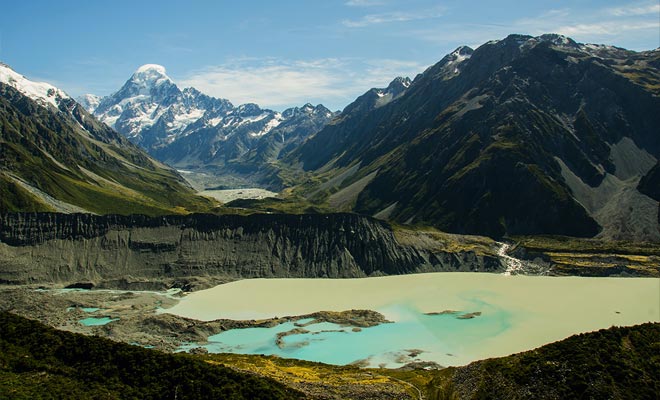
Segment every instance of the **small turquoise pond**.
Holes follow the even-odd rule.
[[[78,321],[83,325],[86,326],[100,326],[105,325],[111,322],[118,320],[118,318],[114,319],[113,319],[109,317],[99,317],[101,318],[89,317],[91,318],[86,318]]]
[[[92,307],[82,307],[79,309],[85,312],[90,313],[96,312],[100,310],[100,308]],[[77,307],[73,307],[67,307],[66,311],[69,312],[70,312],[79,308]]]

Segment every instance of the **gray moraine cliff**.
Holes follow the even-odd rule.
[[[497,256],[481,255],[471,251],[444,251],[423,241],[401,244],[388,224],[371,218],[352,214],[308,214],[304,215],[258,214],[248,216],[199,214],[161,217],[46,213],[7,213],[0,216],[0,284],[47,284],[137,290],[155,290],[173,287],[194,290],[233,280],[247,278],[352,278],[425,272],[452,271],[477,271],[500,272],[505,268]]]

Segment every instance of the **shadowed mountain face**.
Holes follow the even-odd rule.
[[[81,106],[63,92],[49,85],[28,80],[5,65],[0,64],[0,147],[0,211],[48,211],[110,213],[135,213],[158,214],[205,209],[211,206],[208,200],[195,196],[191,188],[175,171],[151,158],[116,132],[99,122]]]
[[[655,200],[660,202],[660,163],[657,163],[640,181],[638,188],[640,192]],[[660,208],[658,211],[658,222],[660,225]]]
[[[660,201],[660,163],[657,163],[640,181],[639,186],[639,190],[643,193],[656,200]]]
[[[660,155],[660,51],[634,52],[609,46],[583,45],[558,35],[528,36],[512,35],[502,40],[489,42],[474,50],[461,47],[421,74],[396,98],[380,106],[363,107],[364,96],[346,108],[344,113],[296,150],[287,161],[302,162],[305,169],[332,178],[309,193],[328,196],[329,204],[405,223],[429,223],[448,231],[499,236],[507,234],[558,234],[623,239],[660,239],[657,220],[658,202],[636,190],[639,181],[655,164]]]

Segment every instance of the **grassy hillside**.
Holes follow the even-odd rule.
[[[0,313],[0,398],[25,399],[52,399],[56,398],[77,399],[124,399],[131,398],[164,399],[208,399],[212,398],[235,399],[275,399],[300,398],[300,393],[268,379],[235,372],[222,366],[213,365],[190,356],[166,354],[104,339],[59,331],[30,320],[7,313]]]
[[[475,362],[465,367],[447,369],[429,384],[429,399],[567,399],[571,398],[590,399],[657,399],[660,389],[660,324],[656,323],[629,327],[617,327],[579,335],[526,352],[506,357]]]
[[[198,211],[205,211],[213,207],[213,202],[195,195],[193,189],[172,169],[150,158],[142,151],[106,126],[98,122],[79,105],[71,100],[62,100],[59,109],[40,106],[8,85],[0,84],[0,195],[0,211],[88,211],[101,214],[114,213],[125,214],[138,213],[152,215]]]
[[[558,236],[526,236],[515,238],[517,245],[514,251],[519,257],[531,260],[540,259],[551,264],[553,273],[561,275],[606,276],[616,274],[628,274],[638,276],[649,276],[660,277],[660,244],[653,242],[610,241],[574,238]]]

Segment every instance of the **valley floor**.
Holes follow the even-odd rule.
[[[234,200],[241,199],[261,199],[269,197],[276,197],[277,193],[263,189],[255,188],[247,188],[245,189],[231,189],[217,190],[207,189],[199,192],[200,195],[213,198],[223,203],[227,203]]]

